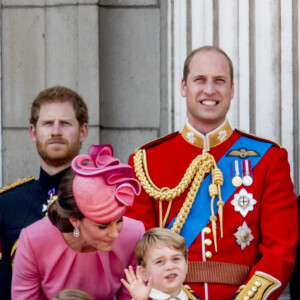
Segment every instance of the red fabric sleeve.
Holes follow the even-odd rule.
[[[151,228],[159,226],[156,213],[155,207],[154,200],[149,197],[146,193],[143,188],[142,188],[140,196],[137,197],[134,202],[133,206],[128,209],[125,215],[134,219],[142,221],[144,223],[146,230],[147,230]],[[133,159],[134,154],[132,154],[129,159],[129,166],[130,164],[134,168]]]

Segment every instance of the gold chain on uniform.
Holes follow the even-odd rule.
[[[197,193],[204,178],[207,173],[212,173],[212,182],[209,187],[209,192],[211,199],[211,213],[210,220],[212,223],[212,227],[215,249],[217,252],[216,227],[216,222],[217,218],[214,211],[214,200],[217,195],[219,197],[219,201],[217,202],[221,232],[221,237],[223,237],[223,210],[224,202],[222,201],[220,188],[223,183],[223,175],[221,171],[217,166],[214,157],[208,153],[204,153],[198,156],[191,162],[179,184],[174,188],[171,189],[167,187],[159,188],[153,183],[149,175],[147,166],[146,153],[145,149],[138,149],[133,157],[136,175],[145,191],[148,195],[156,200],[159,200],[159,221],[160,227],[164,227],[169,214],[171,205],[173,200],[184,192],[190,184],[192,182],[190,189],[171,230],[179,234],[186,220],[194,202]],[[170,201],[163,221],[162,216],[162,201]]]

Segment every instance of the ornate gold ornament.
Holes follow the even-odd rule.
[[[152,181],[149,175],[148,171],[146,153],[145,149],[138,149],[133,157],[136,175],[145,191],[149,196],[159,201],[159,226],[164,228],[171,208],[172,201],[183,193],[191,183],[190,189],[171,230],[179,234],[187,218],[201,184],[208,173],[212,173],[212,182],[209,187],[209,192],[211,199],[211,213],[210,220],[212,223],[212,227],[214,240],[215,250],[217,253],[217,246],[216,223],[217,218],[214,211],[214,200],[217,195],[219,199],[217,203],[221,233],[221,237],[223,237],[223,209],[224,203],[221,197],[221,185],[223,185],[223,175],[221,171],[217,166],[214,157],[208,153],[204,153],[198,156],[191,162],[179,184],[174,188],[170,189],[169,187],[158,188]],[[162,205],[163,200],[169,202],[167,210],[163,218]]]

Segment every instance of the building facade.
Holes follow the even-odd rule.
[[[235,94],[229,116],[232,126],[275,141],[288,149],[295,192],[299,195],[299,45],[300,7],[297,0],[117,0],[1,0],[1,138],[0,172],[3,185],[29,175],[38,176],[39,161],[34,144],[30,140],[28,128],[31,103],[39,91],[54,85],[64,85],[79,92],[87,102],[90,114],[89,135],[82,148],[85,153],[90,144],[109,143],[113,145],[116,154],[124,163],[135,148],[144,143],[175,130],[181,130],[186,117],[185,102],[180,93],[180,84],[184,59],[191,50],[202,45],[215,45],[224,49],[233,60],[235,72]],[[281,298],[288,299],[288,293]]]

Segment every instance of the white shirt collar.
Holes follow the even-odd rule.
[[[154,300],[163,300],[170,299],[171,296],[170,295],[158,290],[154,288],[152,288],[150,294],[150,298]],[[181,289],[179,294],[176,297],[177,299],[182,300],[188,300],[188,298],[185,292]]]

